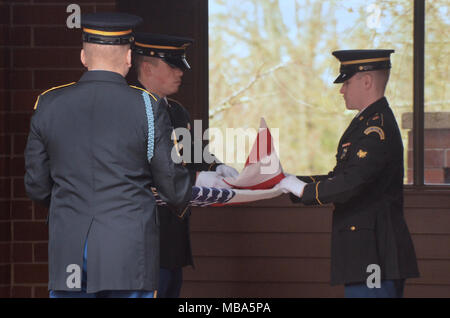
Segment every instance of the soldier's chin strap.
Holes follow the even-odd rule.
[[[148,137],[147,150],[147,154],[148,162],[150,163],[153,156],[154,150],[154,118],[153,114],[152,103],[148,94],[144,91],[143,90],[142,95],[144,100],[147,118],[148,128]]]

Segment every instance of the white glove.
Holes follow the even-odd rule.
[[[280,188],[282,189],[284,193],[290,192],[295,195],[299,197],[302,197],[304,188],[306,184],[306,183],[300,180],[294,176],[293,175],[289,175],[283,179],[276,187],[276,188]]]
[[[220,164],[216,169],[216,171],[220,176],[225,177],[229,177],[236,178],[239,174],[239,172],[234,168],[230,166],[228,166],[224,164]]]
[[[223,181],[223,177],[219,175],[214,171],[203,171],[198,174],[198,175],[196,179],[195,186],[204,187],[225,188],[230,188],[232,187]]]

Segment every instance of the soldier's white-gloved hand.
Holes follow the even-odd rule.
[[[227,184],[223,181],[223,177],[214,171],[203,171],[198,174],[198,175],[196,179],[195,186],[204,187],[225,188],[231,188],[231,186]]]
[[[230,166],[228,166],[224,164],[220,164],[216,169],[216,172],[223,177],[231,177],[236,178],[239,174],[239,172],[234,168]]]
[[[299,197],[302,197],[304,188],[306,184],[306,183],[300,180],[294,176],[293,175],[289,175],[283,179],[276,187],[282,189],[284,193],[290,192],[295,195]]]

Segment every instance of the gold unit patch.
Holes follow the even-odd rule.
[[[382,141],[383,139],[384,141],[385,137],[384,130],[379,127],[375,126],[371,126],[364,130],[364,134],[369,135],[371,133],[377,133]]]

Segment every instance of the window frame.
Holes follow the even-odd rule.
[[[442,184],[425,184],[424,179],[424,121],[425,116],[424,107],[425,81],[425,67],[424,63],[425,53],[425,0],[414,0],[413,41],[413,136],[413,184],[404,184],[406,189],[443,190],[450,191],[450,185]],[[205,95],[206,104],[207,106],[203,118],[209,128],[209,89],[205,89]],[[206,3],[206,11],[207,15],[205,23],[208,35],[209,33],[209,0],[204,0]],[[208,87],[209,85],[209,60],[203,76],[208,79]],[[205,48],[206,52],[206,56],[209,56],[209,44],[207,40]]]
[[[413,50],[414,54],[413,61],[413,87],[414,85],[413,93],[413,186],[420,187],[425,186],[424,177],[424,92],[425,88],[424,86],[425,72],[424,67],[425,33],[425,0],[414,0],[413,40]]]
[[[425,170],[424,166],[424,149],[425,144],[424,137],[425,131],[424,127],[425,113],[424,96],[425,98],[425,14],[426,16],[425,0],[414,0],[413,41],[413,89],[413,167],[413,184],[404,185],[408,188],[415,189],[423,189],[450,190],[450,185],[438,184],[426,184],[424,177]]]

